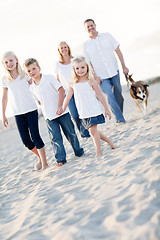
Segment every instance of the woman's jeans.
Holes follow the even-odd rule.
[[[104,79],[103,80],[100,85],[102,91],[106,94],[108,98],[108,102],[114,115],[115,115],[117,122],[125,122],[125,120],[123,114],[123,104],[124,100],[122,94],[122,88],[120,83],[119,70],[117,75],[110,78]]]
[[[36,110],[34,111],[19,115],[16,115],[15,118],[19,133],[23,143],[29,150],[31,150],[36,146],[37,149],[41,149],[44,145],[44,143],[39,133],[38,120],[38,111]]]
[[[85,138],[86,137],[90,137],[89,132],[87,129],[85,129],[82,123],[82,121],[79,117],[79,116],[76,106],[74,98],[74,95],[73,95],[68,105],[70,112],[71,115],[81,135],[81,137]]]
[[[57,162],[58,163],[63,162],[61,163],[66,163],[66,153],[63,142],[63,138],[61,132],[61,128],[63,132],[67,139],[70,143],[74,151],[75,155],[79,157],[83,155],[84,153],[84,152],[83,148],[80,147],[79,141],[75,132],[74,125],[72,121],[69,113],[68,113],[61,116],[56,118],[57,119],[49,120],[47,118],[47,125],[49,134],[54,151],[56,160]]]

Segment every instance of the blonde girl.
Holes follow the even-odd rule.
[[[94,79],[92,69],[90,65],[86,60],[84,57],[79,57],[74,59],[73,64],[73,82],[70,86],[66,97],[63,106],[63,111],[65,110],[68,104],[70,99],[74,93],[75,98],[75,102],[78,110],[79,115],[83,122],[83,124],[89,131],[94,141],[94,142],[96,149],[96,157],[102,156],[101,145],[100,140],[102,140],[108,143],[111,148],[114,149],[115,147],[111,140],[107,137],[101,132],[97,129],[97,124],[105,123],[105,119],[99,104],[98,100],[101,102],[104,107],[105,111],[105,117],[109,116],[109,119],[111,119],[111,115],[104,97],[97,83]]]
[[[66,93],[67,93],[72,77],[72,66],[73,56],[71,52],[71,48],[69,46],[65,41],[61,41],[58,45],[59,61],[57,61],[55,70],[57,77],[58,81],[61,82],[64,88]],[[85,138],[86,137],[90,137],[89,133],[87,129],[85,129],[79,116],[75,103],[74,95],[73,95],[68,105],[70,112],[71,115],[74,121],[76,126],[78,129],[80,133],[81,137]]]
[[[2,61],[4,67],[6,71],[6,76],[2,80],[3,91],[2,98],[2,121],[4,126],[7,127],[8,125],[8,120],[6,116],[6,111],[8,99],[8,94],[10,94],[11,100],[12,108],[15,118],[18,130],[21,138],[24,145],[36,155],[39,159],[35,166],[37,170],[43,169],[48,166],[46,159],[44,143],[40,136],[39,132],[38,123],[38,116],[37,107],[33,99],[32,95],[30,91],[29,83],[30,79],[25,74],[20,65],[17,57],[14,52],[9,51],[4,54]]]

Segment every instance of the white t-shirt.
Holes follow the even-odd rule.
[[[66,92],[67,92],[67,91],[69,87],[69,85],[72,79],[72,63],[66,65],[59,62],[57,62],[56,65],[55,69],[55,73],[58,74],[60,82],[61,82]]]
[[[81,119],[85,118],[94,117],[99,115],[103,113],[102,112],[99,102],[96,97],[95,92],[88,82],[84,82],[82,83],[75,83],[73,84],[74,96],[76,105],[79,115],[79,116]]]
[[[97,76],[101,77],[103,79],[112,77],[116,75],[117,75],[118,65],[117,60],[115,55],[115,51],[119,44],[113,37],[111,34],[107,33],[98,33],[98,35],[95,39],[89,38],[83,45],[84,54],[86,58],[90,61],[93,66],[94,69]]]
[[[18,115],[33,111],[37,109],[37,106],[30,91],[30,86],[28,82],[30,79],[27,75],[22,79],[20,79],[20,74],[17,78],[12,81],[8,81],[4,76],[2,79],[2,85],[4,88],[8,88],[8,93],[11,101],[11,105],[13,112],[14,115]]]
[[[43,114],[45,119],[47,119],[51,120],[61,116],[57,115],[56,113],[58,106],[59,93],[58,90],[62,85],[54,76],[50,75],[46,75],[42,74],[42,76],[39,85],[37,85],[34,83],[32,83],[31,88],[31,90],[36,100],[40,101]],[[66,110],[62,115],[67,113],[68,111],[68,109],[66,109]]]

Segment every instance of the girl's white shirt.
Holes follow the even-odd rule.
[[[41,102],[41,106],[44,117],[46,119],[52,120],[61,116],[67,113],[68,113],[68,107],[66,110],[62,115],[57,115],[56,113],[58,106],[59,93],[58,90],[62,85],[53,75],[48,75],[42,74],[42,76],[39,84],[37,85],[34,83],[32,83],[31,88],[31,90],[36,100]]]
[[[55,72],[57,74],[58,74],[60,82],[61,82],[65,90],[65,92],[67,92],[71,81],[72,79],[72,67],[73,57],[71,60],[71,63],[66,65],[59,62],[56,63]]]
[[[81,83],[74,83],[72,86],[74,91],[74,95],[75,101],[79,115],[79,116],[81,119],[85,118],[94,117],[99,115],[103,113],[102,112],[99,101],[98,100],[96,97],[95,91],[93,89],[90,85],[89,82],[83,82]]]
[[[9,81],[4,77],[2,79],[2,85],[4,88],[8,88],[8,92],[12,108],[14,116],[23,114],[36,110],[37,108],[37,106],[30,91],[30,86],[28,81],[31,79],[26,75],[25,75],[23,79],[20,79],[20,75],[18,75],[18,77],[12,81],[11,82]]]

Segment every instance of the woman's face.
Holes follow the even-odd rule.
[[[67,44],[63,43],[64,44],[60,44],[59,48],[58,48],[60,53],[62,56],[70,54],[69,53],[69,49]]]
[[[6,56],[3,60],[4,68],[5,66],[6,70],[11,71],[15,69],[17,65],[18,61],[13,55],[10,55]]]

